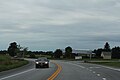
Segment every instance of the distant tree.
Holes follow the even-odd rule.
[[[63,53],[61,49],[56,49],[56,51],[54,53],[54,57],[56,58],[60,58],[61,55],[62,57]]]
[[[13,57],[17,55],[18,50],[17,43],[15,42],[12,43],[11,42],[8,48],[8,52],[11,57]]]
[[[72,56],[72,48],[69,46],[65,48],[65,57],[67,58],[71,58]]]
[[[101,56],[101,54],[103,50],[104,49],[100,48],[98,49],[96,51],[96,48],[93,52],[95,53],[97,58],[100,58]]]
[[[101,53],[104,51],[109,52],[111,51],[110,46],[108,42],[106,42],[104,46],[104,48],[99,48],[94,50],[93,53],[95,53],[97,58],[100,58],[101,57]]]
[[[32,53],[32,51],[28,51],[27,53],[28,55]]]
[[[110,46],[108,42],[106,42],[104,46],[104,51],[108,51],[107,52],[111,51]]]
[[[23,47],[23,51],[22,49],[23,54],[22,55],[23,57],[28,54],[28,47]]]
[[[50,55],[53,54],[53,51],[48,51],[47,50],[46,55]]]
[[[28,52],[28,47],[24,47],[23,50],[24,54],[27,54]]]
[[[120,56],[120,47],[119,46],[117,47],[112,48],[112,58],[118,58],[119,60]]]
[[[34,53],[30,53],[29,56],[31,58],[36,58],[35,54]]]
[[[52,59],[54,56],[54,52],[52,51],[47,51],[46,54],[47,55],[51,56]]]
[[[7,51],[6,50],[2,50],[1,49],[0,54],[7,54]]]

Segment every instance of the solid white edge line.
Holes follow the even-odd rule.
[[[34,70],[34,68],[28,70],[15,74],[11,75],[6,77],[0,78],[0,80],[2,80],[13,77],[27,72]]]
[[[96,65],[101,68],[105,68],[117,71],[120,71],[120,69],[119,69],[112,67],[101,65],[97,64],[93,64]],[[90,63],[89,62],[89,64],[90,64]]]

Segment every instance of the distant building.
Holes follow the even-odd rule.
[[[102,58],[103,56],[103,59],[111,59],[111,52],[102,52],[101,55]]]
[[[95,55],[96,54],[91,52],[93,51],[89,50],[74,50],[73,48],[72,52],[73,54],[77,54],[78,56],[87,57],[91,57],[89,56],[94,57]],[[60,49],[64,52],[62,53],[65,53],[65,50],[64,49]]]

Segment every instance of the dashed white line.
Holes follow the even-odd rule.
[[[32,69],[30,69],[16,74],[11,75],[6,77],[0,78],[0,80],[2,80],[13,77],[21,74],[26,73],[30,71],[34,70],[34,68]]]
[[[96,73],[94,70],[93,73]]]
[[[104,80],[108,80],[106,78],[102,78]]]
[[[100,74],[97,74],[97,76],[100,76]]]

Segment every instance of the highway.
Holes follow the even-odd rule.
[[[57,68],[57,66],[56,65],[52,63],[50,64],[50,68],[44,68],[36,69],[34,64],[34,60],[28,60],[31,62],[29,64],[24,66],[20,68],[14,69],[9,71],[1,72],[0,75],[0,80],[46,80],[54,73]]]
[[[116,69],[108,67],[97,65],[93,64],[83,63],[80,61],[70,61],[58,60],[54,60],[50,61],[50,68],[45,68],[35,69],[34,62],[34,60],[30,59],[29,58],[30,63],[29,64],[19,68],[7,71],[0,72],[0,80],[120,80],[119,77],[120,79],[120,69]]]

